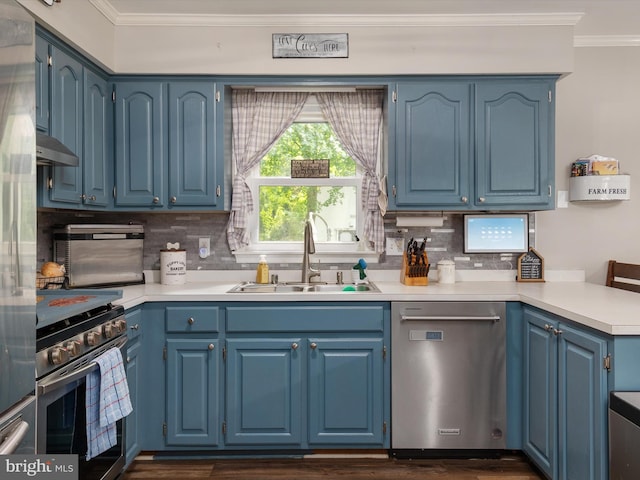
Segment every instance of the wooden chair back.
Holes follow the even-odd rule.
[[[608,264],[608,269],[607,273],[606,286],[627,290],[640,293],[640,265],[617,262],[611,259]],[[633,282],[634,279],[637,282]]]

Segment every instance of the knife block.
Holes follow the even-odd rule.
[[[401,282],[406,285],[413,286],[424,286],[428,285],[428,280],[429,264],[426,252],[423,252],[422,257],[422,264],[418,265],[418,260],[414,254],[410,260],[404,251],[401,273]]]

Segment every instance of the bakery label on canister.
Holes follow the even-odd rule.
[[[173,285],[184,284],[186,280],[186,250],[180,248],[179,243],[167,243],[167,249],[160,250],[160,279],[162,284]]]

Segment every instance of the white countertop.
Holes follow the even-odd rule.
[[[288,293],[269,294],[265,293],[226,293],[239,282],[234,280],[214,281],[197,279],[181,285],[164,285],[157,283],[123,287],[123,298],[117,302],[127,309],[146,302],[199,301],[241,301],[245,302],[302,301],[519,301],[534,306],[611,335],[640,335],[640,294],[589,283],[573,281],[557,281],[541,283],[518,283],[514,281],[464,281],[449,285],[443,285],[433,282],[427,286],[407,286],[397,281],[374,281],[380,292],[336,292]]]

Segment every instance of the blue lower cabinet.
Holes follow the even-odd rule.
[[[559,317],[530,307],[524,306],[525,334],[523,429],[523,450],[550,479],[557,480],[607,480],[607,370],[604,363],[608,350],[606,338],[569,324]]]
[[[351,444],[370,445],[382,445],[385,431],[384,419],[383,366],[383,339],[342,339],[310,338],[308,342],[309,350],[309,392],[308,413],[309,441],[311,445]]]
[[[142,370],[141,364],[142,354],[141,356],[143,338],[142,333],[142,308],[125,311],[128,329],[128,342],[126,346],[125,365],[130,398],[132,404],[133,410],[125,419],[125,453],[126,465],[130,464],[141,450],[141,438],[143,433],[141,412],[142,408],[142,403],[140,400],[140,394]]]
[[[558,395],[559,410],[558,414],[559,454],[558,459],[559,479],[607,480],[608,476],[607,409],[607,371],[602,364],[607,352],[607,344],[604,339],[560,323],[558,370],[559,374]]]
[[[300,338],[285,338],[253,339],[227,339],[226,435],[225,444],[230,445],[286,445],[292,447],[301,445],[302,439],[301,417],[302,411],[302,358],[305,348]]]
[[[213,447],[219,443],[220,428],[219,421],[219,391],[220,385],[218,371],[220,352],[218,341],[205,338],[168,338],[166,343],[167,353],[167,397],[166,444],[170,446],[200,446]]]

